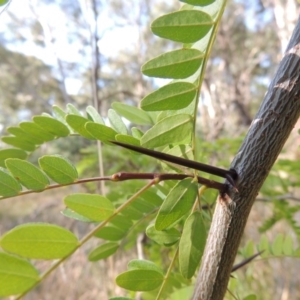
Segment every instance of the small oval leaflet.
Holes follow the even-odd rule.
[[[173,110],[178,110],[186,107],[192,102],[196,95],[197,88],[194,84],[186,82],[176,82],[164,86],[153,92],[149,94],[141,100],[141,108],[147,111],[152,111]]]
[[[53,140],[55,137],[54,135],[49,132],[45,131],[45,130],[35,123],[31,122],[21,122],[19,125],[21,129],[40,140],[44,141],[45,142]]]
[[[88,258],[91,261],[96,261],[107,258],[108,257],[112,255],[118,250],[119,246],[119,244],[114,242],[108,242],[99,246],[89,253]]]
[[[148,226],[146,230],[146,233],[149,238],[153,240],[160,245],[166,246],[170,246],[177,242],[180,238],[181,234],[180,233],[177,229],[173,228],[166,230],[160,231],[156,230],[154,224],[152,224]]]
[[[128,232],[129,231],[125,231],[113,226],[107,226],[103,228],[102,228],[95,233],[94,236],[105,240],[112,241],[118,241],[124,238]]]
[[[28,189],[36,190],[40,190],[44,189],[48,184],[49,186],[49,180],[48,178],[42,171],[32,164],[26,161],[20,159],[14,158],[10,158],[12,159],[7,159],[5,162],[7,168],[20,183]]]
[[[141,145],[146,148],[152,148],[162,146],[168,144],[174,144],[186,139],[191,136],[192,128],[192,117],[188,114],[177,114],[163,119],[156,124],[145,133],[141,139]]]
[[[0,152],[0,165],[1,167],[5,167],[5,165],[4,161],[8,158],[13,158],[26,159],[27,155],[28,154],[24,151],[20,149],[10,148],[6,149],[1,149]]]
[[[85,217],[96,222],[98,222],[106,219],[114,213],[115,209],[113,205],[109,199],[100,195],[79,193],[77,194],[69,195],[65,197],[64,202],[66,206]]]
[[[29,289],[36,283],[40,280],[39,276],[39,272],[26,260],[22,258],[6,253],[0,252],[0,297],[5,297],[22,293]]]
[[[128,133],[127,130],[127,128],[122,119],[117,113],[114,109],[109,109],[108,112],[108,118],[111,125],[114,130],[119,133],[125,135]]]
[[[65,209],[61,211],[61,214],[65,216],[66,217],[77,220],[82,222],[93,223],[94,223],[94,221],[89,219],[74,211],[69,208],[65,208]]]
[[[189,4],[197,6],[197,5],[202,6],[208,5],[216,1],[217,0],[179,0],[179,1]]]
[[[16,254],[22,257],[34,259],[56,259],[61,258],[69,254],[77,248],[79,242],[74,234],[64,228],[55,225],[43,223],[30,223],[18,226],[7,232],[3,235],[0,241],[0,244],[3,250],[12,253]]]
[[[207,14],[201,11],[195,10],[183,10],[164,15],[158,18],[152,23],[151,28],[154,34],[163,38],[169,39],[177,42],[186,43],[193,43],[199,40],[205,36],[209,31],[212,27],[214,23],[211,17]]]
[[[76,169],[69,160],[59,155],[50,155],[48,156],[44,156],[40,158],[39,159],[39,164],[40,166],[47,175],[54,181],[60,184],[68,184],[73,182],[77,180],[78,178],[78,174]]]
[[[192,75],[197,71],[200,66],[205,54],[196,49],[190,49],[184,48],[181,49],[165,53],[145,63],[142,67],[142,74],[152,77],[164,78],[183,79],[188,77]]]
[[[131,122],[136,124],[143,125],[152,125],[153,123],[150,116],[149,117],[148,113],[134,106],[128,105],[123,103],[115,102],[112,105],[113,109],[120,115],[124,117]]]
[[[35,144],[32,143],[25,139],[21,139],[20,137],[10,136],[5,136],[1,138],[2,141],[7,144],[30,152],[35,150],[36,147]]]
[[[117,134],[115,137],[116,141],[122,142],[125,143],[134,145],[139,146],[140,146],[140,142],[139,139],[135,138],[132,136],[120,134]]]
[[[197,188],[197,183],[193,182],[193,178],[186,178],[186,179],[179,181],[167,196],[160,209],[157,215],[155,222],[155,230],[163,230],[173,225],[181,218],[191,210],[195,200],[197,196],[198,189]]]
[[[7,170],[1,167],[0,168],[0,196],[6,197],[18,195],[22,188],[19,182],[9,174]]]
[[[69,126],[70,126],[77,132],[82,136],[88,139],[95,139],[88,131],[85,126],[90,120],[81,116],[73,114],[71,114],[66,116],[66,120]]]
[[[22,128],[18,127],[8,127],[6,131],[13,135],[22,140],[27,141],[33,144],[38,145],[42,144],[43,142],[43,140],[42,139],[37,137],[37,136],[32,135],[29,133],[24,131]]]
[[[103,119],[96,109],[94,107],[90,106],[89,105],[86,109],[87,114],[89,119],[96,123],[103,124],[104,124],[104,120]]]
[[[158,272],[162,274],[162,275],[164,274],[162,269],[153,262],[148,260],[140,259],[134,259],[130,261],[127,266],[128,268],[128,270],[134,270],[138,269],[147,270],[153,270]]]
[[[180,270],[183,277],[188,279],[193,276],[200,262],[204,249],[206,241],[206,230],[204,222],[200,212],[196,211],[189,216],[186,221],[184,225],[182,236],[180,240],[179,247],[179,260]]]
[[[41,116],[34,116],[33,119],[34,123],[38,124],[41,127],[45,130],[56,136],[60,137],[64,137],[68,136],[70,132],[67,126],[61,122],[51,117]]]
[[[109,141],[111,141],[115,140],[115,137],[118,133],[113,129],[105,125],[100,124],[91,122],[89,122],[85,125],[87,130],[87,131],[97,139],[104,143],[109,143]]]
[[[116,282],[119,286],[128,290],[135,291],[149,291],[153,290],[157,288],[162,284],[164,277],[161,273],[154,270],[142,269],[136,269],[134,270],[130,270],[123,273],[117,276],[116,281]]]

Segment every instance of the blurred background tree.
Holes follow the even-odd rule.
[[[177,1],[113,0],[109,1],[91,0],[44,0],[40,1],[28,0],[20,2],[13,0],[7,9],[1,14],[0,51],[0,135],[6,134],[5,128],[44,112],[50,112],[53,104],[63,107],[69,102],[80,109],[90,105],[96,107],[104,118],[113,101],[136,105],[148,93],[161,85],[164,81],[145,78],[140,71],[142,63],[168,50],[179,48],[175,43],[156,38],[150,31],[151,21],[160,15],[176,10],[181,4]],[[203,155],[212,163],[230,161],[261,102],[278,63],[284,51],[300,11],[296,0],[230,0],[224,14],[202,88],[199,109],[199,136],[203,145]],[[85,253],[79,253],[61,272],[58,278],[51,276],[40,288],[30,294],[28,299],[52,298],[50,291],[55,290],[55,296],[65,299],[66,293],[60,281],[76,282],[71,292],[68,285],[69,299],[92,299],[106,297],[110,292],[121,293],[111,281],[104,278],[115,276],[128,256],[121,255],[119,260],[84,265],[75,260],[85,260]],[[57,149],[65,154],[76,154],[81,171],[94,177],[98,171],[94,166],[97,156],[94,143],[79,138],[65,143],[58,141],[40,150],[39,155]],[[242,287],[262,293],[262,298],[282,294],[285,288],[288,292],[289,298],[276,299],[295,299],[300,296],[300,288],[286,289],[287,274],[275,276],[275,271],[269,280],[250,281]],[[48,194],[50,198],[41,206],[26,198],[31,213],[28,217],[21,213],[24,203],[17,207],[13,219],[1,214],[1,230],[6,230],[23,218],[36,219],[37,215],[44,221],[50,218],[49,210],[45,213],[43,208],[57,206],[61,195]],[[258,239],[258,225],[262,225],[262,220],[272,215],[273,208],[259,202],[255,208],[244,239]],[[127,167],[126,152],[103,148],[105,174],[109,174]],[[299,160],[299,136],[295,131],[285,149],[283,157],[290,160]],[[261,276],[263,272],[270,273],[273,266],[279,273],[283,270],[277,263],[267,262],[258,273],[251,269],[251,279]],[[134,168],[144,165],[143,171],[151,168],[146,157],[137,157]],[[92,273],[96,275],[79,283],[78,279]],[[83,232],[86,224],[77,225],[75,232]],[[69,228],[75,226],[74,222],[67,220]],[[282,225],[279,231],[290,231]],[[279,195],[293,192],[282,190]],[[282,167],[276,170],[276,174],[283,171]]]

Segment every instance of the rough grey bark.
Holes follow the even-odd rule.
[[[279,68],[251,125],[244,141],[231,165],[239,173],[238,194],[234,190],[229,191],[229,195],[223,198],[219,197],[213,219],[196,284],[192,300],[219,300],[224,298],[231,271],[238,248],[251,208],[262,185],[300,115],[300,19],[299,19]]]

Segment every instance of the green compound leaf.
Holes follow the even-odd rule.
[[[184,225],[182,236],[180,240],[179,247],[179,259],[180,271],[184,278],[191,278],[194,274],[200,262],[204,249],[206,241],[206,230],[204,222],[200,212],[196,211],[188,217]]]
[[[128,232],[121,229],[111,226],[107,226],[103,228],[102,228],[95,233],[94,236],[105,240],[112,241],[118,241],[122,239],[126,236],[127,233]]]
[[[33,136],[37,139],[41,140],[44,142],[51,141],[55,139],[55,136],[49,132],[45,131],[45,130],[35,123],[31,122],[21,122],[19,125],[21,129],[25,131],[27,133]]]
[[[151,118],[148,114],[148,113],[136,107],[122,103],[116,102],[115,101],[112,105],[113,109],[120,115],[124,117],[131,122],[140,125],[152,125],[153,123]]]
[[[6,251],[13,253],[26,258],[37,259],[56,259],[61,258],[69,254],[76,249],[79,243],[75,235],[64,228],[52,224],[32,223],[21,225],[16,227],[3,235],[0,242],[1,247]]]
[[[147,131],[141,139],[141,146],[148,148],[152,148],[162,146],[168,144],[172,144],[180,142],[186,139],[191,136],[192,128],[192,119],[191,115],[187,114],[180,114],[167,117],[160,121]]]
[[[115,209],[113,205],[110,200],[100,195],[90,194],[85,194],[77,193],[79,194],[68,195],[64,200],[65,205],[74,211],[91,220],[98,222],[106,219],[114,213]]]
[[[186,82],[175,82],[177,83],[172,83],[162,87],[155,91],[149,94],[144,98],[142,99],[141,104],[141,108],[147,111],[151,111],[174,110],[178,110],[186,107],[192,102],[195,97],[197,92],[197,88],[194,84]]]
[[[98,140],[102,141],[100,142],[111,144],[108,142],[116,140],[115,139],[115,137],[118,133],[115,130],[105,125],[100,124],[91,122],[89,122],[86,124],[86,128],[91,135]]]
[[[1,167],[5,167],[5,160],[8,158],[13,158],[26,159],[27,155],[28,154],[24,151],[20,149],[8,148],[9,149],[4,149],[0,150],[0,165]]]
[[[108,112],[108,118],[111,125],[114,130],[119,133],[122,134],[126,135],[128,132],[127,133],[127,128],[126,126],[119,115],[117,114],[115,110],[111,109],[109,109]]]
[[[152,77],[166,78],[181,79],[186,78],[192,75],[197,71],[200,66],[205,54],[196,49],[188,49],[184,48],[166,53],[159,56],[145,63],[142,67],[142,74]]]
[[[217,0],[178,0],[180,1],[188,4],[198,6],[196,5],[200,6],[203,6],[208,5],[216,1]]]
[[[119,275],[116,279],[116,283],[121,287],[128,290],[135,291],[149,291],[153,290],[157,288],[162,284],[164,277],[162,274],[154,270],[140,269],[135,269],[137,270],[133,270],[127,271]]]
[[[152,224],[148,226],[146,230],[146,234],[149,238],[153,240],[160,245],[166,246],[170,246],[177,242],[180,238],[181,234],[180,233],[177,229],[173,228],[166,230],[160,231],[156,230],[154,224]]]
[[[11,159],[7,159],[5,163],[7,168],[18,181],[24,186],[28,189],[36,190],[40,190],[44,189],[48,184],[49,186],[49,180],[48,178],[42,171],[32,164],[26,161],[20,159],[12,158]]]
[[[18,148],[22,149],[26,151],[34,151],[36,147],[35,144],[34,144],[28,140],[20,138],[21,137],[9,136],[5,136],[0,139],[5,143],[15,147]]]
[[[119,244],[114,242],[107,242],[94,249],[93,251],[89,253],[88,257],[89,261],[96,261],[107,258],[108,257],[112,255],[118,250],[119,246]]]
[[[68,136],[70,132],[67,126],[61,122],[51,117],[39,116],[34,116],[33,119],[34,123],[38,124],[40,127],[54,135],[60,137],[64,137]]]
[[[59,155],[52,155],[50,156],[44,156],[40,158],[39,159],[39,164],[40,166],[47,175],[54,181],[60,184],[68,184],[73,182],[77,180],[78,178],[78,174],[76,169],[69,160]]]
[[[78,115],[71,114],[66,116],[66,120],[69,126],[71,127],[82,136],[88,139],[94,139],[94,137],[87,131],[86,126],[85,128],[86,123],[90,122],[89,119],[83,117]]]
[[[194,203],[197,196],[198,189],[197,188],[197,183],[193,182],[193,179],[189,178],[186,178],[175,185],[173,189],[172,189],[163,203],[157,215],[155,223],[155,230],[163,230],[173,225],[181,218],[190,211]]]
[[[89,106],[86,108],[87,116],[88,114],[88,119],[96,123],[103,124],[104,126],[104,122],[103,119],[95,108],[91,106]]]
[[[0,168],[0,196],[6,197],[18,195],[22,188],[18,181],[9,174],[7,170],[1,167]]]
[[[39,274],[37,270],[26,260],[6,253],[0,252],[0,297],[6,297],[12,295],[20,294],[31,288],[39,279]]]
[[[168,14],[167,14],[158,18],[152,23],[151,28],[154,34],[163,38],[169,39],[177,42],[186,43],[193,43],[203,38],[209,31],[212,27],[214,23],[211,17],[207,14],[201,11],[195,10],[182,10]]]

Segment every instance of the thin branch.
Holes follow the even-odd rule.
[[[246,259],[239,263],[233,266],[232,270],[230,271],[233,272],[234,272],[239,269],[251,262],[251,261],[264,252],[264,250],[262,250]]]
[[[56,184],[50,185],[45,188],[41,190],[30,190],[22,192],[16,195],[0,197],[0,201],[5,199],[17,197],[26,195],[34,193],[39,193],[45,191],[72,185],[87,183],[92,182],[109,181],[116,182],[130,180],[156,180],[160,181],[171,180],[182,180],[186,178],[194,178],[194,176],[189,174],[165,173],[134,173],[120,172],[114,174],[110,176],[96,177],[92,178],[78,179],[77,181],[66,184]],[[204,185],[208,188],[212,188],[217,190],[221,192],[228,189],[228,185],[211,180],[198,176],[197,177],[198,183]]]

